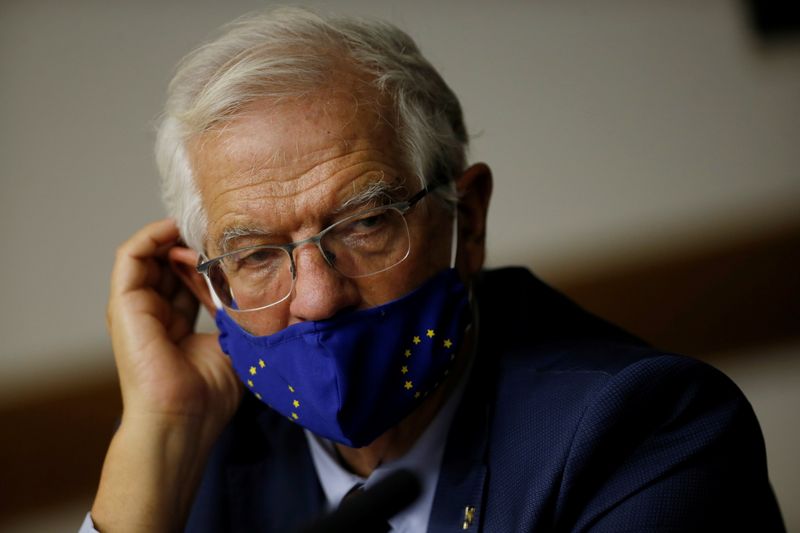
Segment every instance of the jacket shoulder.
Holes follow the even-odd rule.
[[[737,386],[721,372],[706,364],[687,357],[662,352],[586,312],[525,272],[498,272],[503,279],[493,281],[494,290],[510,284],[518,288],[506,302],[488,299],[490,321],[481,322],[482,356],[492,359],[496,380],[490,436],[490,467],[494,481],[489,488],[486,522],[498,530],[513,530],[535,524],[546,529],[649,530],[655,523],[690,531],[727,524],[738,527],[745,519],[730,511],[732,503],[751,510],[750,517],[767,527],[763,531],[782,531],[780,517],[767,478],[763,439],[751,407]]]

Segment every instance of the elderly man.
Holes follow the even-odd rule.
[[[762,437],[749,405],[730,380],[700,363],[659,352],[584,312],[519,268],[482,273],[486,216],[492,183],[487,165],[464,163],[467,138],[458,100],[406,34],[387,24],[320,17],[303,11],[280,9],[241,20],[184,60],[175,76],[156,145],[169,219],[147,225],[118,249],[107,316],[125,403],[121,422],[108,451],[96,499],[83,528],[110,531],[291,531],[340,503],[354,488],[370,486],[399,468],[418,475],[422,491],[412,506],[359,528],[371,531],[596,531],[783,530],[767,477]],[[215,315],[220,335],[194,333],[193,324],[199,304]]]

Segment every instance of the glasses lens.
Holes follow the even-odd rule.
[[[322,237],[320,244],[330,264],[343,275],[350,277],[361,277],[382,272],[400,263],[408,256],[410,248],[409,231],[404,217],[400,211],[394,208],[377,208],[353,216],[341,221]]]
[[[215,293],[224,305],[232,309],[243,311],[261,308],[280,302],[291,293],[293,283],[290,257],[287,251],[280,248],[258,247],[243,250],[223,257],[209,268],[208,275]]]

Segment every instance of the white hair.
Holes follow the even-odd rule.
[[[385,97],[392,107],[392,123],[407,167],[426,187],[435,182],[449,182],[463,171],[468,140],[458,100],[439,74],[424,57],[408,35],[389,23],[347,18],[326,18],[303,9],[278,8],[243,17],[228,25],[221,36],[190,53],[180,64],[169,86],[167,103],[158,128],[156,144],[156,159],[162,179],[162,197],[168,214],[175,218],[185,242],[197,251],[203,251],[208,219],[204,211],[187,152],[187,143],[196,136],[235,117],[247,104],[264,99],[298,98],[312,91],[334,85],[336,75],[348,70],[367,79],[379,96]],[[456,198],[451,187],[438,187],[436,193],[452,202]]]

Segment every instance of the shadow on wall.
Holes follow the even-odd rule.
[[[656,257],[609,271],[592,271],[591,265],[579,276],[569,279],[552,279],[548,280],[587,309],[620,325],[654,345],[667,350],[695,356],[781,342],[800,338],[800,218],[749,240],[736,242],[722,248],[712,242],[704,249],[692,250],[668,257]]]

